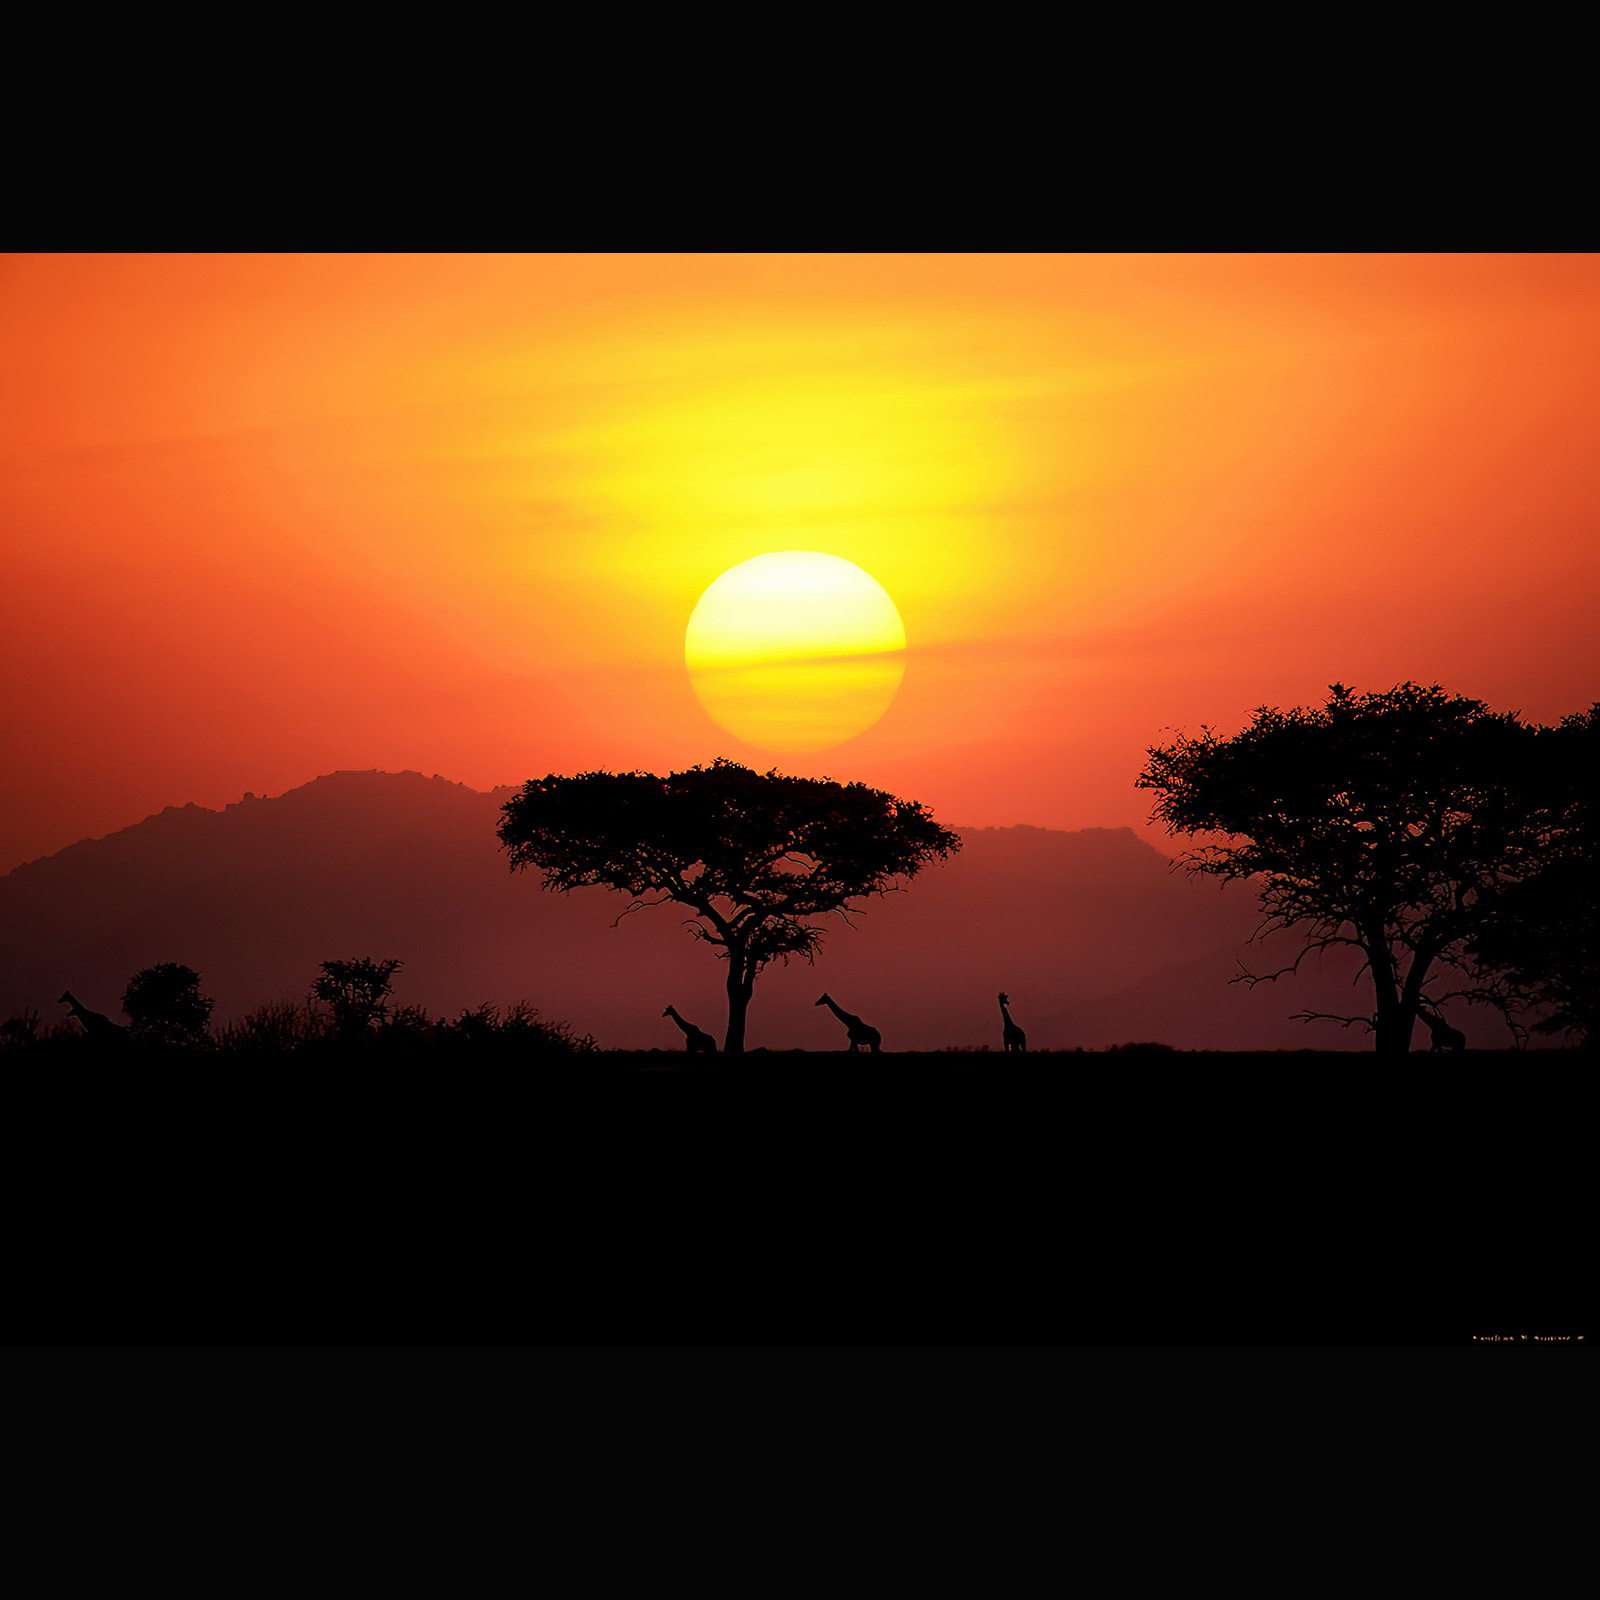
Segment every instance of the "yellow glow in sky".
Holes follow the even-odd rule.
[[[795,752],[829,748],[855,736],[879,720],[891,703],[903,677],[906,634],[898,610],[886,590],[857,564],[824,553],[788,551],[759,555],[726,571],[704,591],[690,618],[685,637],[685,659],[696,694],[709,715],[728,733],[766,749]]]

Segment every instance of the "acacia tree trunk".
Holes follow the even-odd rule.
[[[1376,1053],[1380,1055],[1396,1055],[1408,1053],[1416,1019],[1416,1010],[1397,1003],[1389,1007],[1379,1008],[1376,1019]]]
[[[1416,1012],[1415,1004],[1407,1006],[1401,991],[1394,957],[1382,927],[1362,927],[1360,941],[1367,958],[1375,993],[1375,1050],[1378,1055],[1395,1055],[1408,1053]]]
[[[728,956],[728,970],[726,986],[728,996],[729,1016],[724,1045],[724,1055],[743,1054],[744,1048],[746,1012],[753,988],[753,978],[748,972],[742,952],[730,948]]]

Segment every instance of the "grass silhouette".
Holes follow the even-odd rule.
[[[344,1018],[298,1001],[282,1000],[262,1005],[238,1019],[179,1039],[136,1035],[113,1046],[64,1020],[44,1026],[34,1011],[0,1023],[0,1056],[14,1063],[89,1063],[113,1057],[119,1065],[201,1063],[214,1067],[274,1060],[373,1062],[428,1061],[443,1063],[465,1060],[507,1062],[548,1057],[572,1057],[595,1053],[599,1049],[592,1037],[578,1034],[566,1023],[545,1018],[526,1000],[502,1009],[486,1002],[450,1017],[434,1017],[422,1006],[399,1006],[363,1032],[353,1032]]]

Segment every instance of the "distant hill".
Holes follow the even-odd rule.
[[[55,1019],[63,987],[113,1016],[129,976],[162,959],[196,966],[223,1019],[277,998],[304,997],[320,959],[361,955],[403,959],[395,998],[441,1011],[524,998],[609,1047],[676,1048],[682,1040],[660,1013],[668,1002],[719,1038],[726,1015],[719,964],[684,932],[674,907],[643,910],[612,927],[626,900],[598,889],[549,895],[534,874],[511,874],[494,833],[500,807],[514,790],[479,792],[440,777],[337,771],[271,800],[250,796],[221,810],[175,806],[105,838],[81,842],[0,878],[0,1016],[32,1007]],[[961,855],[870,906],[854,931],[838,923],[815,967],[771,968],[759,981],[751,1011],[750,1046],[831,1050],[845,1043],[839,1025],[813,1003],[824,988],[882,1031],[886,1050],[999,1045],[997,991],[1005,989],[1034,1049],[1159,1040],[1179,1047],[1228,1049],[1371,1048],[1362,1030],[1287,1021],[1296,1009],[1350,1009],[1349,963],[1252,989],[1228,984],[1259,916],[1249,890],[1193,880],[1126,828],[1071,832],[1025,827],[964,830]],[[1504,1030],[1470,1012],[1461,1021],[1475,1045],[1500,1046]],[[1293,946],[1248,952],[1265,969],[1292,958]]]

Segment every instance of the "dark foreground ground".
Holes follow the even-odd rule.
[[[1458,1343],[1514,1325],[1562,1333],[1586,1271],[1578,1173],[1588,1158],[1585,1057],[1572,1051],[1410,1057],[1391,1067],[1370,1054],[1305,1052],[1253,1055],[1166,1052],[1039,1056],[782,1054],[692,1060],[680,1052],[408,1063],[355,1052],[254,1061],[79,1053],[3,1063],[9,1326],[18,1343],[739,1344]]]

